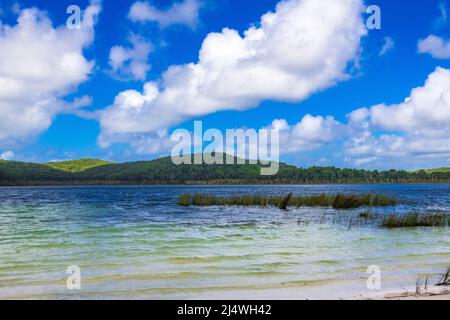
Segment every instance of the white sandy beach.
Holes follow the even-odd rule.
[[[417,293],[412,291],[395,291],[385,292],[381,294],[374,295],[368,296],[364,299],[373,300],[415,300],[419,301],[434,300],[450,300],[450,287],[433,287],[426,290],[421,290]]]

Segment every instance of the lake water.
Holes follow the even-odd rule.
[[[382,291],[414,289],[418,274],[436,274],[444,272],[450,264],[450,228],[385,229],[372,222],[365,222],[357,218],[364,209],[344,211],[322,208],[303,208],[283,211],[273,208],[207,207],[180,207],[176,204],[178,196],[184,193],[202,193],[218,195],[232,195],[253,194],[278,195],[292,192],[296,195],[347,193],[378,193],[397,197],[403,203],[395,207],[370,209],[377,215],[415,211],[450,211],[450,185],[336,185],[332,186],[224,186],[202,187],[150,187],[0,188],[0,299],[18,298],[23,299],[278,299],[350,298],[377,292],[366,289],[367,267],[374,265],[381,267]],[[75,264],[81,268],[81,290],[66,289],[67,267]]]

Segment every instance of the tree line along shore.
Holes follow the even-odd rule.
[[[124,163],[110,163],[105,161],[92,159],[84,159],[66,162],[41,164],[10,161],[0,161],[0,186],[93,185],[178,185],[255,184],[400,184],[423,183],[450,183],[450,171],[446,169],[412,171],[398,170],[377,171],[328,167],[299,168],[288,164],[280,163],[280,169],[277,175],[271,176],[260,176],[261,165],[248,164],[220,165],[174,165],[169,157],[149,161],[144,161]]]

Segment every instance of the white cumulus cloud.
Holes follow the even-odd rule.
[[[434,72],[430,74],[424,86],[413,89],[410,96],[404,102],[394,105],[378,105],[371,108],[370,116],[373,124],[382,128],[389,130],[397,130],[415,134],[419,133],[425,135],[432,136],[450,133],[449,122],[450,124],[450,70],[438,67]]]
[[[224,110],[244,110],[254,107],[267,100],[298,102],[341,81],[348,79],[347,67],[357,59],[360,51],[361,39],[367,32],[362,17],[363,5],[360,0],[325,1],[305,0],[289,0],[278,3],[275,11],[265,14],[261,19],[260,26],[251,27],[241,35],[238,31],[226,28],[219,33],[210,33],[203,42],[197,63],[172,66],[164,73],[160,81],[145,83],[143,92],[132,90],[122,92],[117,95],[113,105],[108,108],[99,116],[102,130],[99,140],[101,146],[106,147],[113,143],[124,140],[127,134],[131,139],[135,134],[150,134],[159,130],[168,128],[188,119]]]
[[[4,152],[0,154],[0,159],[3,160],[13,160],[15,157],[15,153],[12,151],[4,151]]]
[[[429,54],[433,57],[437,59],[446,59],[450,58],[450,40],[444,38],[433,34],[432,34],[427,37],[418,41],[418,52],[424,54]],[[440,14],[438,18],[434,22],[434,29],[440,29],[445,26],[448,22],[448,5],[442,1],[438,3],[438,9]]]
[[[419,40],[418,47],[418,52],[424,54],[429,54],[433,57],[439,59],[450,59],[450,41],[441,37],[433,35],[431,35],[426,38]]]
[[[162,29],[172,25],[186,25],[192,28],[195,28],[199,20],[199,12],[202,7],[202,3],[198,0],[183,0],[183,1],[174,3],[170,8],[163,10],[164,9],[159,9],[147,1],[138,1],[133,4],[128,15],[129,19],[135,22],[157,22]]]
[[[324,145],[335,141],[342,137],[346,130],[345,126],[330,116],[326,117],[319,116],[305,115],[298,123],[290,126],[285,119],[277,119],[272,122],[270,129],[278,130],[280,134],[280,152],[283,154],[308,151],[318,149]]]
[[[404,158],[410,161],[422,159],[423,163],[429,163],[431,158],[440,159],[450,159],[450,70],[438,67],[428,78],[423,86],[413,89],[410,96],[399,104],[389,105],[382,104],[371,107],[356,110],[349,115],[349,126],[353,131],[353,136],[345,145],[347,154],[350,158],[358,160],[364,159],[381,160],[389,158],[394,159]]]
[[[144,39],[135,35],[131,35],[130,38],[131,48],[126,48],[122,46],[113,46],[110,51],[109,62],[114,75],[127,79],[130,78],[136,80],[145,80],[150,69],[150,66],[148,62],[149,56],[152,50],[152,44]]]
[[[0,144],[8,144],[27,139],[47,129],[50,125],[54,116],[65,108],[73,108],[78,102],[69,105],[60,99],[72,91],[81,83],[87,80],[93,66],[93,62],[87,60],[83,54],[83,50],[93,42],[95,20],[100,10],[100,2],[94,1],[84,12],[81,30],[69,30],[65,25],[55,28],[45,13],[35,8],[21,10],[16,25],[0,24]]]

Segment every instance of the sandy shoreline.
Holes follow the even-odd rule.
[[[376,295],[365,297],[365,300],[415,300],[419,301],[434,300],[450,300],[450,287],[434,287],[427,290],[422,290],[418,293],[410,291],[387,292],[380,295]]]

